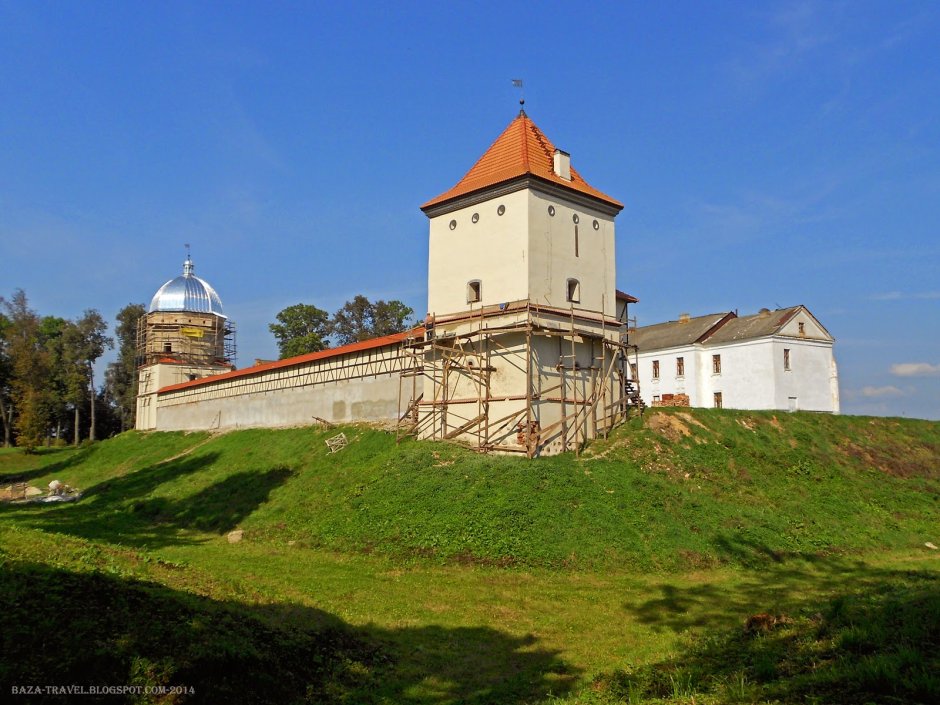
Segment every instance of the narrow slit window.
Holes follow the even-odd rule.
[[[577,223],[574,227],[574,249],[575,257],[579,257],[579,231]]]
[[[580,303],[580,284],[577,279],[569,278],[567,281],[567,301],[575,303]]]
[[[791,370],[791,362],[790,349],[783,349],[783,362],[784,370],[788,371]]]
[[[653,379],[658,379],[660,375],[659,374],[660,371],[659,360],[652,360],[652,375]]]
[[[470,280],[467,285],[467,303],[473,303],[480,302],[482,297],[482,288],[480,280]]]

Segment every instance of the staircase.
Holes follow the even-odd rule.
[[[629,400],[631,405],[638,409],[641,414],[647,408],[645,403],[641,397],[638,386],[633,380],[625,379],[623,385],[623,395]]]

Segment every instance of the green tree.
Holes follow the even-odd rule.
[[[65,319],[53,316],[45,316],[40,319],[39,332],[40,343],[47,353],[48,366],[45,390],[50,412],[50,422],[55,421],[55,438],[60,439],[63,435],[63,428],[67,420],[69,402],[75,404],[74,394],[70,397],[70,382],[74,372],[66,349],[67,333],[74,324]]]
[[[96,395],[94,383],[94,364],[103,354],[106,349],[114,347],[113,339],[105,335],[108,325],[99,312],[94,309],[87,309],[81,318],[74,323],[77,333],[71,343],[68,353],[77,364],[83,364],[87,371],[87,381],[88,399],[90,414],[90,423],[89,440],[96,441]]]
[[[136,413],[136,400],[138,379],[137,368],[137,323],[146,313],[145,306],[131,303],[122,308],[116,316],[117,324],[115,331],[118,349],[117,360],[109,364],[106,373],[105,387],[109,401],[115,406],[120,422],[121,431],[134,426]]]
[[[327,312],[312,305],[304,304],[298,304],[287,307],[276,315],[277,323],[269,324],[269,329],[277,340],[281,359],[323,350],[327,345],[326,340],[328,333],[329,316]]]
[[[18,288],[10,301],[2,301],[9,322],[6,343],[10,364],[10,395],[15,412],[13,426],[17,434],[17,444],[31,450],[42,443],[48,432],[52,404],[47,386],[50,370],[50,355],[42,340],[40,318],[29,306],[25,292]]]
[[[414,310],[398,300],[385,301],[380,299],[373,305],[373,335],[377,337],[401,332],[415,325],[411,319],[414,314]]]
[[[3,447],[9,447],[12,442],[12,418],[13,410],[11,392],[12,370],[12,364],[9,353],[9,337],[11,333],[12,321],[0,310],[0,424],[3,430]],[[2,297],[0,297],[0,304],[4,303]]]
[[[364,295],[358,295],[348,302],[334,314],[330,327],[331,335],[337,344],[343,345],[403,331],[408,327],[407,319],[414,314],[413,310],[398,300],[386,301],[380,300],[373,304]]]

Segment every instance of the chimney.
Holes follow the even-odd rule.
[[[554,173],[561,178],[569,181],[571,180],[570,165],[570,155],[562,150],[556,149],[554,153],[553,166]]]
[[[765,308],[761,308],[758,314],[760,318],[765,318],[770,316],[771,312],[769,309]]]
[[[680,313],[678,322],[681,324],[686,324],[690,322],[691,318],[690,314],[688,313]]]

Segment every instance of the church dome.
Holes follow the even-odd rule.
[[[149,306],[149,313],[158,311],[210,313],[223,316],[222,302],[218,295],[208,282],[194,275],[194,265],[188,257],[183,266],[183,274],[167,282],[156,292]]]

